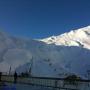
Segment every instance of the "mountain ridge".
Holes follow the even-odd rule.
[[[49,41],[50,39],[54,39],[54,43],[48,43],[42,40],[46,40],[44,39],[40,40],[30,39],[24,39],[13,37],[3,33],[0,33],[0,71],[3,72],[7,72],[9,75],[9,70],[11,66],[11,72],[17,71],[20,75],[20,73],[29,71],[29,70],[31,66],[32,58],[33,58],[32,72],[30,73],[34,76],[38,76],[53,77],[63,77],[71,74],[75,74],[85,78],[87,78],[87,71],[89,70],[90,66],[90,49],[89,42],[90,38],[89,31],[90,27],[85,27],[84,30],[80,29],[75,31],[71,31],[70,33],[66,33],[58,36],[56,38],[55,36],[51,38],[50,36]],[[58,38],[60,42],[61,40],[62,42],[63,43],[59,42],[59,44],[57,45],[55,45],[55,41],[59,41],[57,39]],[[72,40],[77,40],[77,42]],[[88,43],[88,47],[86,46]],[[87,42],[85,41],[86,39],[87,41]],[[64,41],[65,39],[65,43]]]
[[[90,49],[90,44],[89,46],[90,42],[89,44],[90,34],[90,26],[89,26],[75,30],[73,30],[69,32],[67,32],[63,34],[57,36],[53,36],[39,40],[42,41],[48,44],[62,45],[69,46],[82,46],[82,47]]]

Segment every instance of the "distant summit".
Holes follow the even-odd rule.
[[[89,49],[90,49],[90,26],[86,26],[88,27],[80,28],[82,29],[73,30],[69,32],[62,34],[58,36],[52,36],[48,38],[42,39],[40,40],[48,44],[62,45],[67,46],[78,46],[83,47]]]

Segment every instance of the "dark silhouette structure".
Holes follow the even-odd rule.
[[[1,80],[2,72],[0,72],[0,82]]]
[[[17,74],[15,70],[14,77],[14,83],[17,83]]]
[[[66,76],[68,77],[64,78],[64,85],[62,86],[65,86],[65,84],[68,85],[66,84],[73,85],[77,86],[78,84],[78,80],[82,80],[81,79],[79,76],[75,75],[69,75],[71,76]]]
[[[30,61],[29,73],[29,76],[32,76],[32,72],[33,64],[33,56],[32,59]]]

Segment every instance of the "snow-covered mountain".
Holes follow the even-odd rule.
[[[48,44],[62,45],[67,46],[76,46],[83,47],[89,49],[90,49],[90,26],[86,27],[76,30],[73,30],[69,32],[62,34],[58,36],[52,36],[48,38],[42,39],[40,40],[47,43]]]
[[[57,77],[61,77],[70,74],[74,74],[72,73],[79,75],[83,77],[87,77],[87,74],[90,69],[90,40],[90,26],[83,28],[66,33],[63,34],[58,36],[54,36],[47,38],[39,40],[29,39],[23,39],[10,36],[5,33],[1,32],[0,33],[0,71],[9,73],[9,72],[11,68],[11,72],[14,72],[15,70],[19,73],[29,71],[29,70],[32,65],[32,75],[35,76],[44,76]]]

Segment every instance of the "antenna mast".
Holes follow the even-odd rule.
[[[32,73],[33,61],[33,56],[31,60],[30,61],[30,65],[29,72],[30,76]]]
[[[10,65],[9,72],[9,76],[11,73],[11,67]]]

